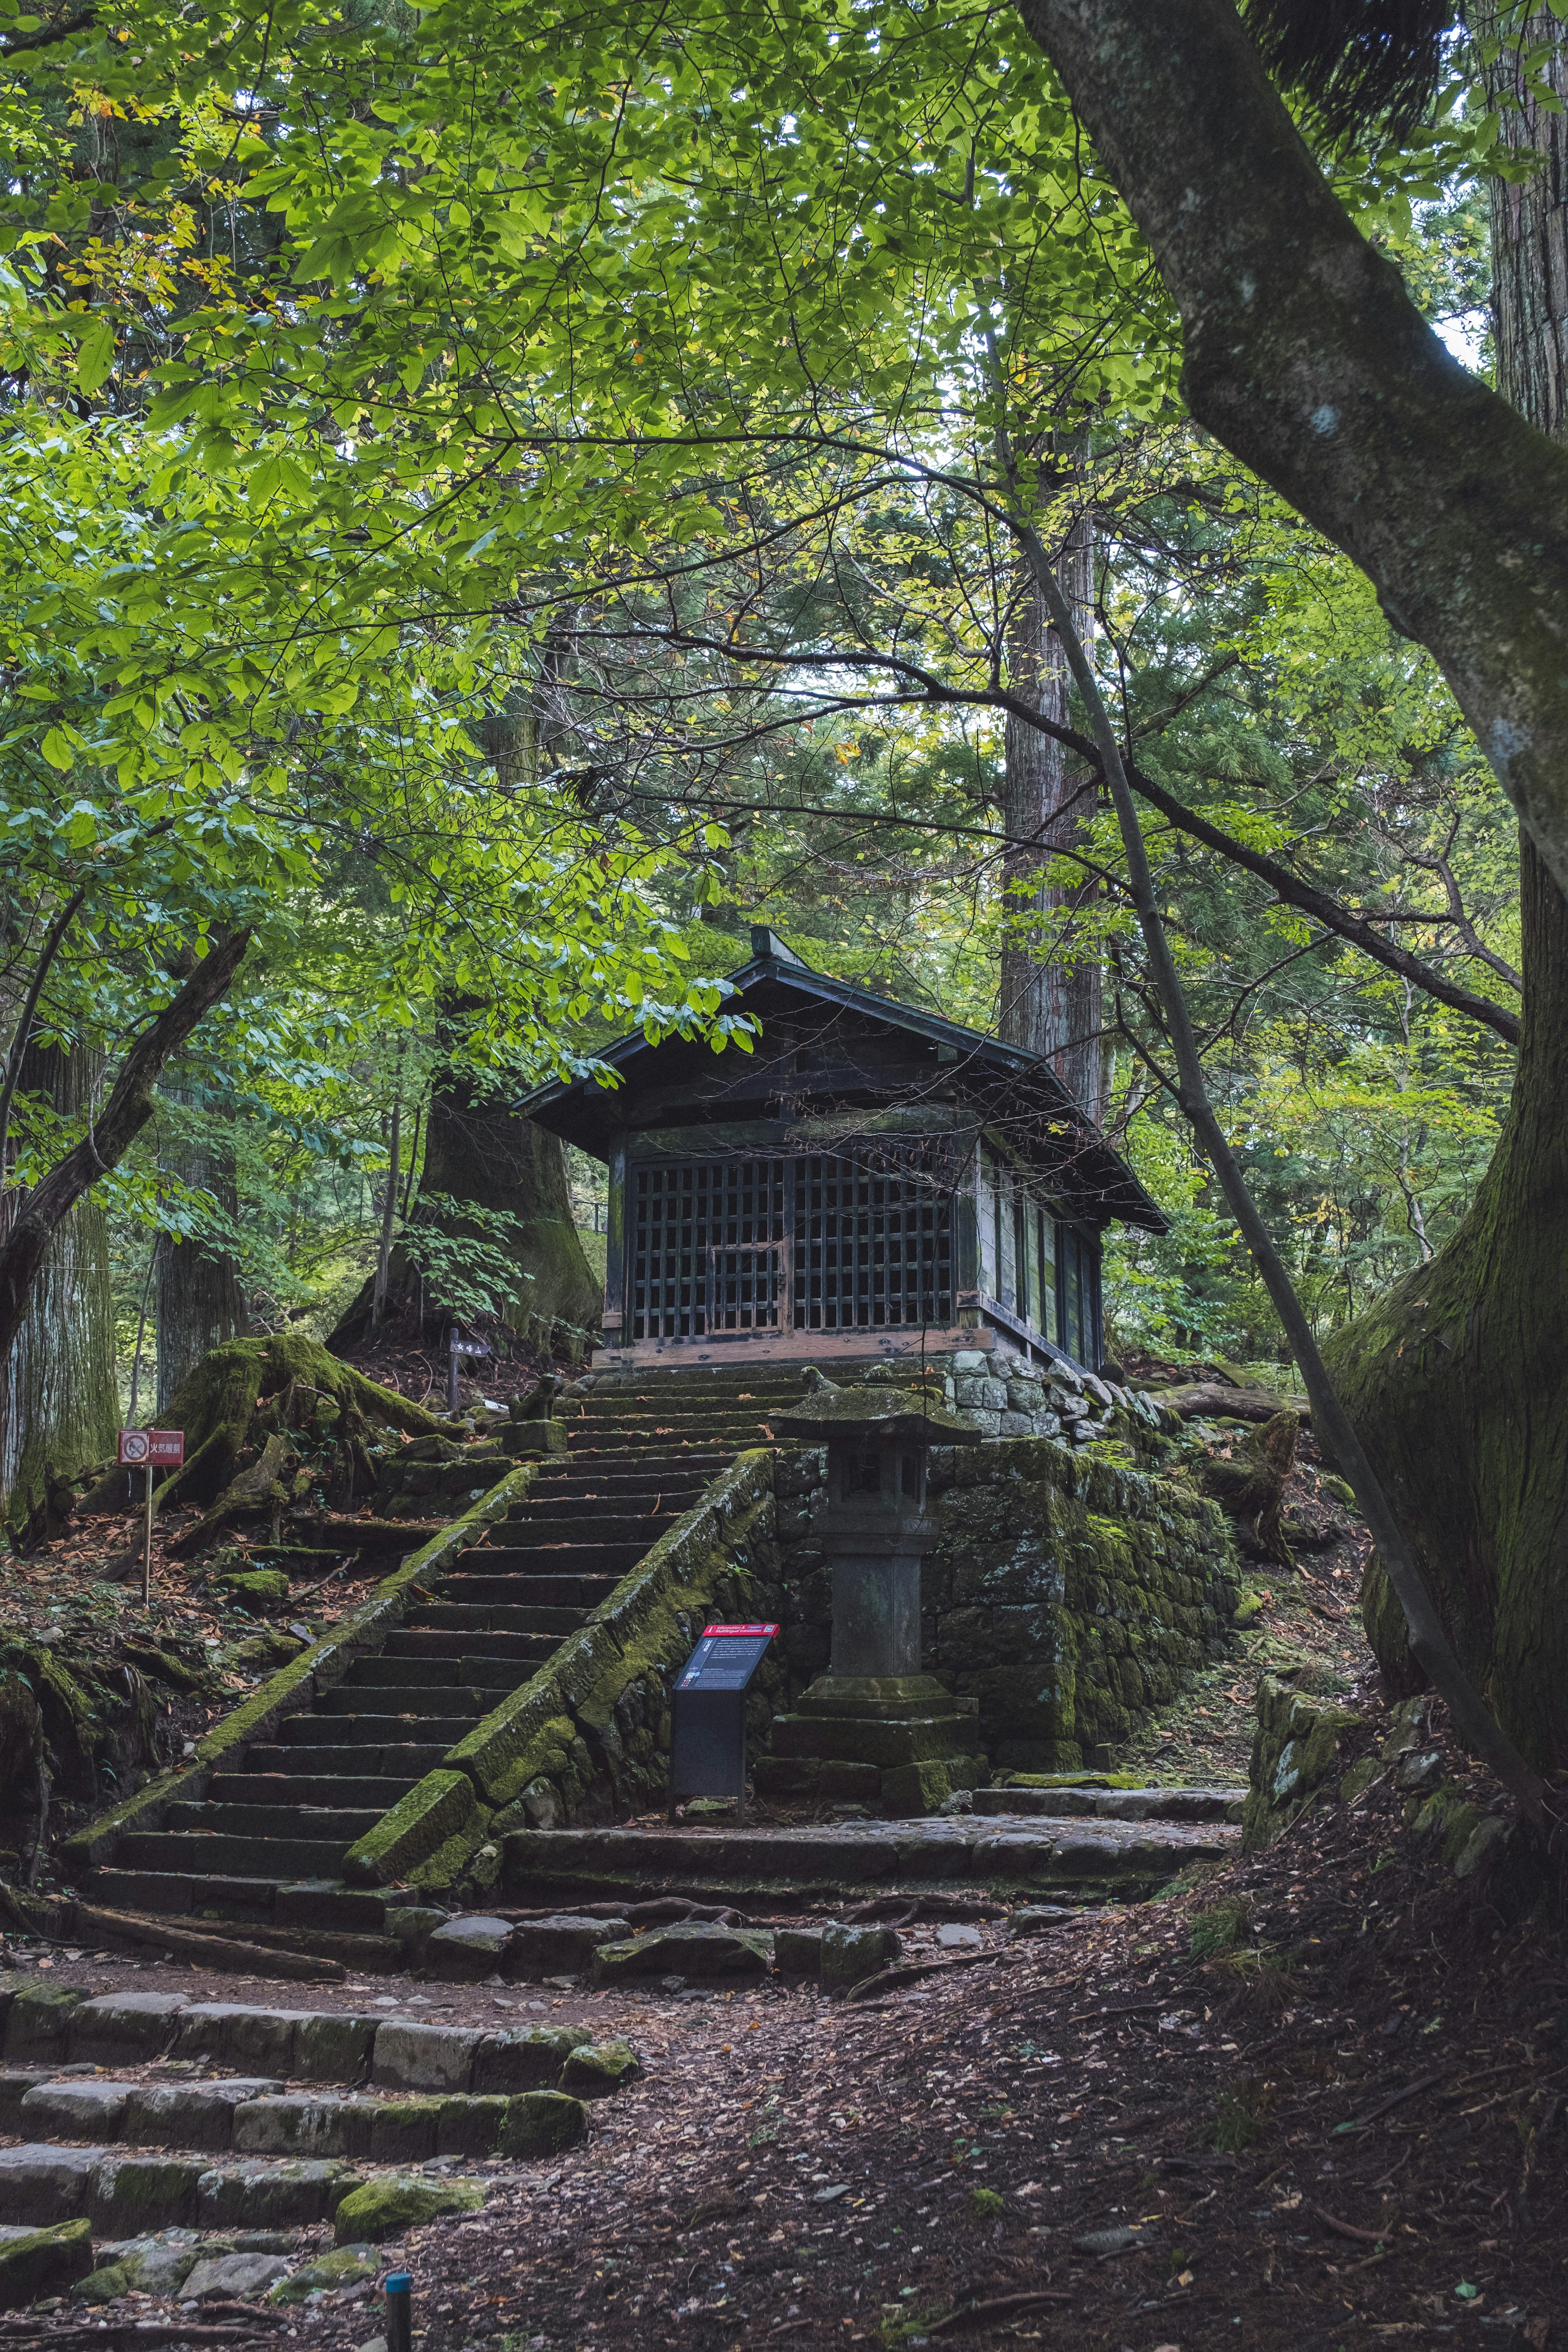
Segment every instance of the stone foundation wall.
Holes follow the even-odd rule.
[[[1122,1465],[1047,1436],[931,1453],[929,1479],[940,1540],[925,1563],[922,1583],[922,1666],[957,1694],[979,1699],[982,1746],[994,1771],[1073,1769],[1102,1742],[1121,1743],[1143,1713],[1170,1700],[1189,1674],[1222,1652],[1239,1591],[1231,1529],[1217,1507],[1174,1481]],[[784,1650],[790,1676],[804,1682],[827,1666],[831,1628],[830,1572],[813,1539],[812,1522],[825,1491],[825,1453],[814,1448],[783,1450],[775,1466],[775,1535],[784,1559]]]

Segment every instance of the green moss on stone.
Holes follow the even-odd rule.
[[[381,2273],[381,2260],[368,2242],[341,2246],[308,2263],[271,2289],[267,2301],[284,2307],[304,2302],[312,2293],[341,2290],[361,2283],[374,2284]]]
[[[471,2180],[395,2176],[365,2183],[351,2191],[336,2207],[333,2233],[339,2245],[376,2244],[444,2214],[479,2211],[485,2203],[484,2184]]]
[[[541,2090],[509,2099],[497,2146],[500,2155],[516,2158],[542,2157],[552,2154],[579,2142],[586,2135],[588,2116],[582,2099],[559,2091]]]
[[[61,2294],[91,2273],[93,2266],[89,2224],[85,2218],[51,2225],[15,2239],[0,2242],[0,2309],[19,2309],[45,2296]]]

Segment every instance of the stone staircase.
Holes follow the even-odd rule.
[[[343,1884],[343,1854],[511,1692],[529,1680],[745,1446],[763,1444],[768,1410],[799,1399],[800,1377],[685,1372],[655,1375],[635,1387],[595,1385],[567,1402],[567,1454],[543,1460],[526,1498],[462,1552],[374,1654],[358,1656],[341,1683],[214,1775],[199,1800],[171,1804],[159,1830],[127,1830],[85,1883],[88,1898],[121,1910],[195,1915],[279,1929],[384,1935],[387,1911],[407,1899]]]

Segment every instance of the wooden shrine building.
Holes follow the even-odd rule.
[[[751,1055],[674,1038],[652,1046],[639,1033],[603,1055],[621,1083],[605,1087],[591,1077],[537,1090],[519,1110],[609,1167],[609,1210],[603,1368],[917,1355],[931,1362],[976,1348],[1098,1371],[1101,1358],[1100,1234],[1114,1221],[1163,1232],[1163,1217],[1043,1058],[813,970],[765,928],[752,928],[753,959],[733,975],[729,1010],[754,1017],[761,1030]]]

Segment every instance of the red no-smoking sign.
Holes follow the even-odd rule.
[[[184,1463],[184,1432],[122,1428],[119,1433],[119,1464],[132,1466],[178,1466]]]

